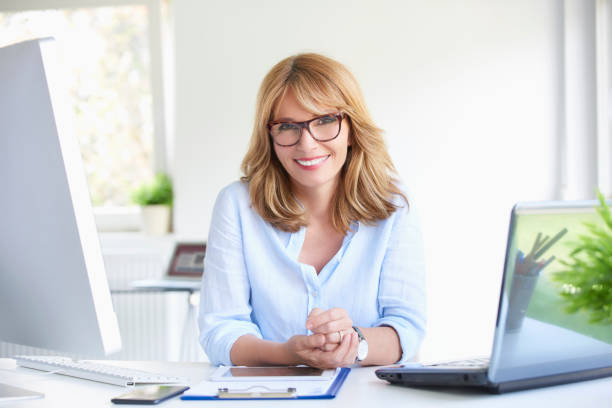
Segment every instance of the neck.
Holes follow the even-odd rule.
[[[302,186],[294,185],[294,190],[297,197],[304,207],[306,211],[309,220],[313,219],[327,221],[330,219],[330,208],[332,199],[336,191],[338,181],[337,179],[325,185],[312,188]]]

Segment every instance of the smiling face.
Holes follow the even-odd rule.
[[[350,143],[349,135],[350,131],[348,121],[343,118],[339,135],[335,139],[325,142],[320,142],[314,139],[306,129],[302,130],[302,135],[298,143],[292,146],[280,146],[273,143],[275,153],[282,165],[289,175],[292,183],[296,190],[303,193],[314,192],[333,191],[340,177],[340,171],[346,160],[348,147]],[[308,120],[326,113],[337,113],[337,109],[330,107],[320,107],[321,113],[313,114],[300,105],[293,91],[289,88],[278,106],[278,111],[272,120],[290,121],[299,122]]]

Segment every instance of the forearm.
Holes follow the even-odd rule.
[[[243,335],[236,340],[230,351],[230,357],[233,365],[254,366],[282,365],[283,366],[304,364],[291,354],[285,343],[274,342],[260,339],[252,335]]]
[[[366,359],[359,364],[363,365],[386,365],[393,364],[400,360],[402,354],[402,350],[398,334],[392,327],[385,326],[380,327],[364,328],[359,327],[368,343],[368,354]]]

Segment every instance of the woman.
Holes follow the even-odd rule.
[[[406,198],[393,178],[394,168],[379,130],[372,122],[356,80],[342,64],[317,54],[302,54],[282,60],[267,74],[258,93],[255,123],[249,149],[242,163],[243,178],[220,191],[214,208],[207,248],[200,309],[200,342],[212,363],[228,365],[308,365],[321,368],[331,368],[358,363],[364,365],[383,365],[406,361],[415,355],[424,333],[425,307],[423,250],[420,229]]]

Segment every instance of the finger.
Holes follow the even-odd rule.
[[[346,353],[343,358],[344,366],[355,364],[358,351],[358,347],[359,343],[357,333],[353,332],[350,336],[351,337],[350,344]]]
[[[302,336],[298,341],[297,347],[302,350],[307,349],[309,350],[321,347],[325,345],[325,336],[320,334],[314,334],[310,335]]]
[[[322,351],[327,352],[331,352],[336,350],[339,345],[340,344],[334,343],[327,343],[320,347],[321,352]]]
[[[344,337],[344,336],[348,335],[353,331],[351,326],[351,328],[346,329],[342,329],[325,334],[326,339],[326,343],[340,343]]]
[[[307,318],[307,320],[305,326],[309,331],[310,329],[308,326],[308,322],[310,318],[320,314],[324,313],[324,310],[320,308],[313,308],[310,312]]]
[[[318,333],[329,333],[340,330],[344,330],[352,328],[353,323],[352,321],[344,309],[337,308],[323,313],[307,320],[307,326],[312,331]]]
[[[312,315],[312,311],[306,322],[306,327],[311,330],[316,327],[329,321],[339,320],[348,316],[347,312],[341,308],[333,308],[326,311]]]
[[[347,316],[343,318],[338,320],[332,320],[328,321],[310,329],[312,332],[317,333],[330,334],[335,333],[335,338],[339,343],[339,338],[338,331],[343,331],[343,334],[346,334],[352,327],[353,323],[351,319]]]
[[[334,367],[340,366],[344,363],[344,359],[350,347],[353,335],[353,334],[346,336],[345,335],[342,341],[333,352],[327,353]]]
[[[308,366],[314,367],[322,369],[327,369],[334,368],[337,367],[329,363],[329,358],[327,357],[329,353],[322,351],[318,349],[314,349],[312,350],[299,353],[304,360]]]
[[[321,368],[336,368],[342,366],[344,363],[343,359],[350,344],[350,336],[345,336],[345,337],[340,345],[336,345],[334,350],[325,351],[323,349],[329,346],[327,344],[318,349],[314,349],[309,351],[304,351],[302,354],[309,365]]]
[[[324,334],[326,339],[326,343],[330,344],[337,344],[341,342],[341,340],[340,331],[336,332],[334,332],[326,334]]]
[[[313,317],[322,313],[324,313],[324,310],[320,308],[313,308],[309,314],[307,320],[312,316],[314,316]]]

